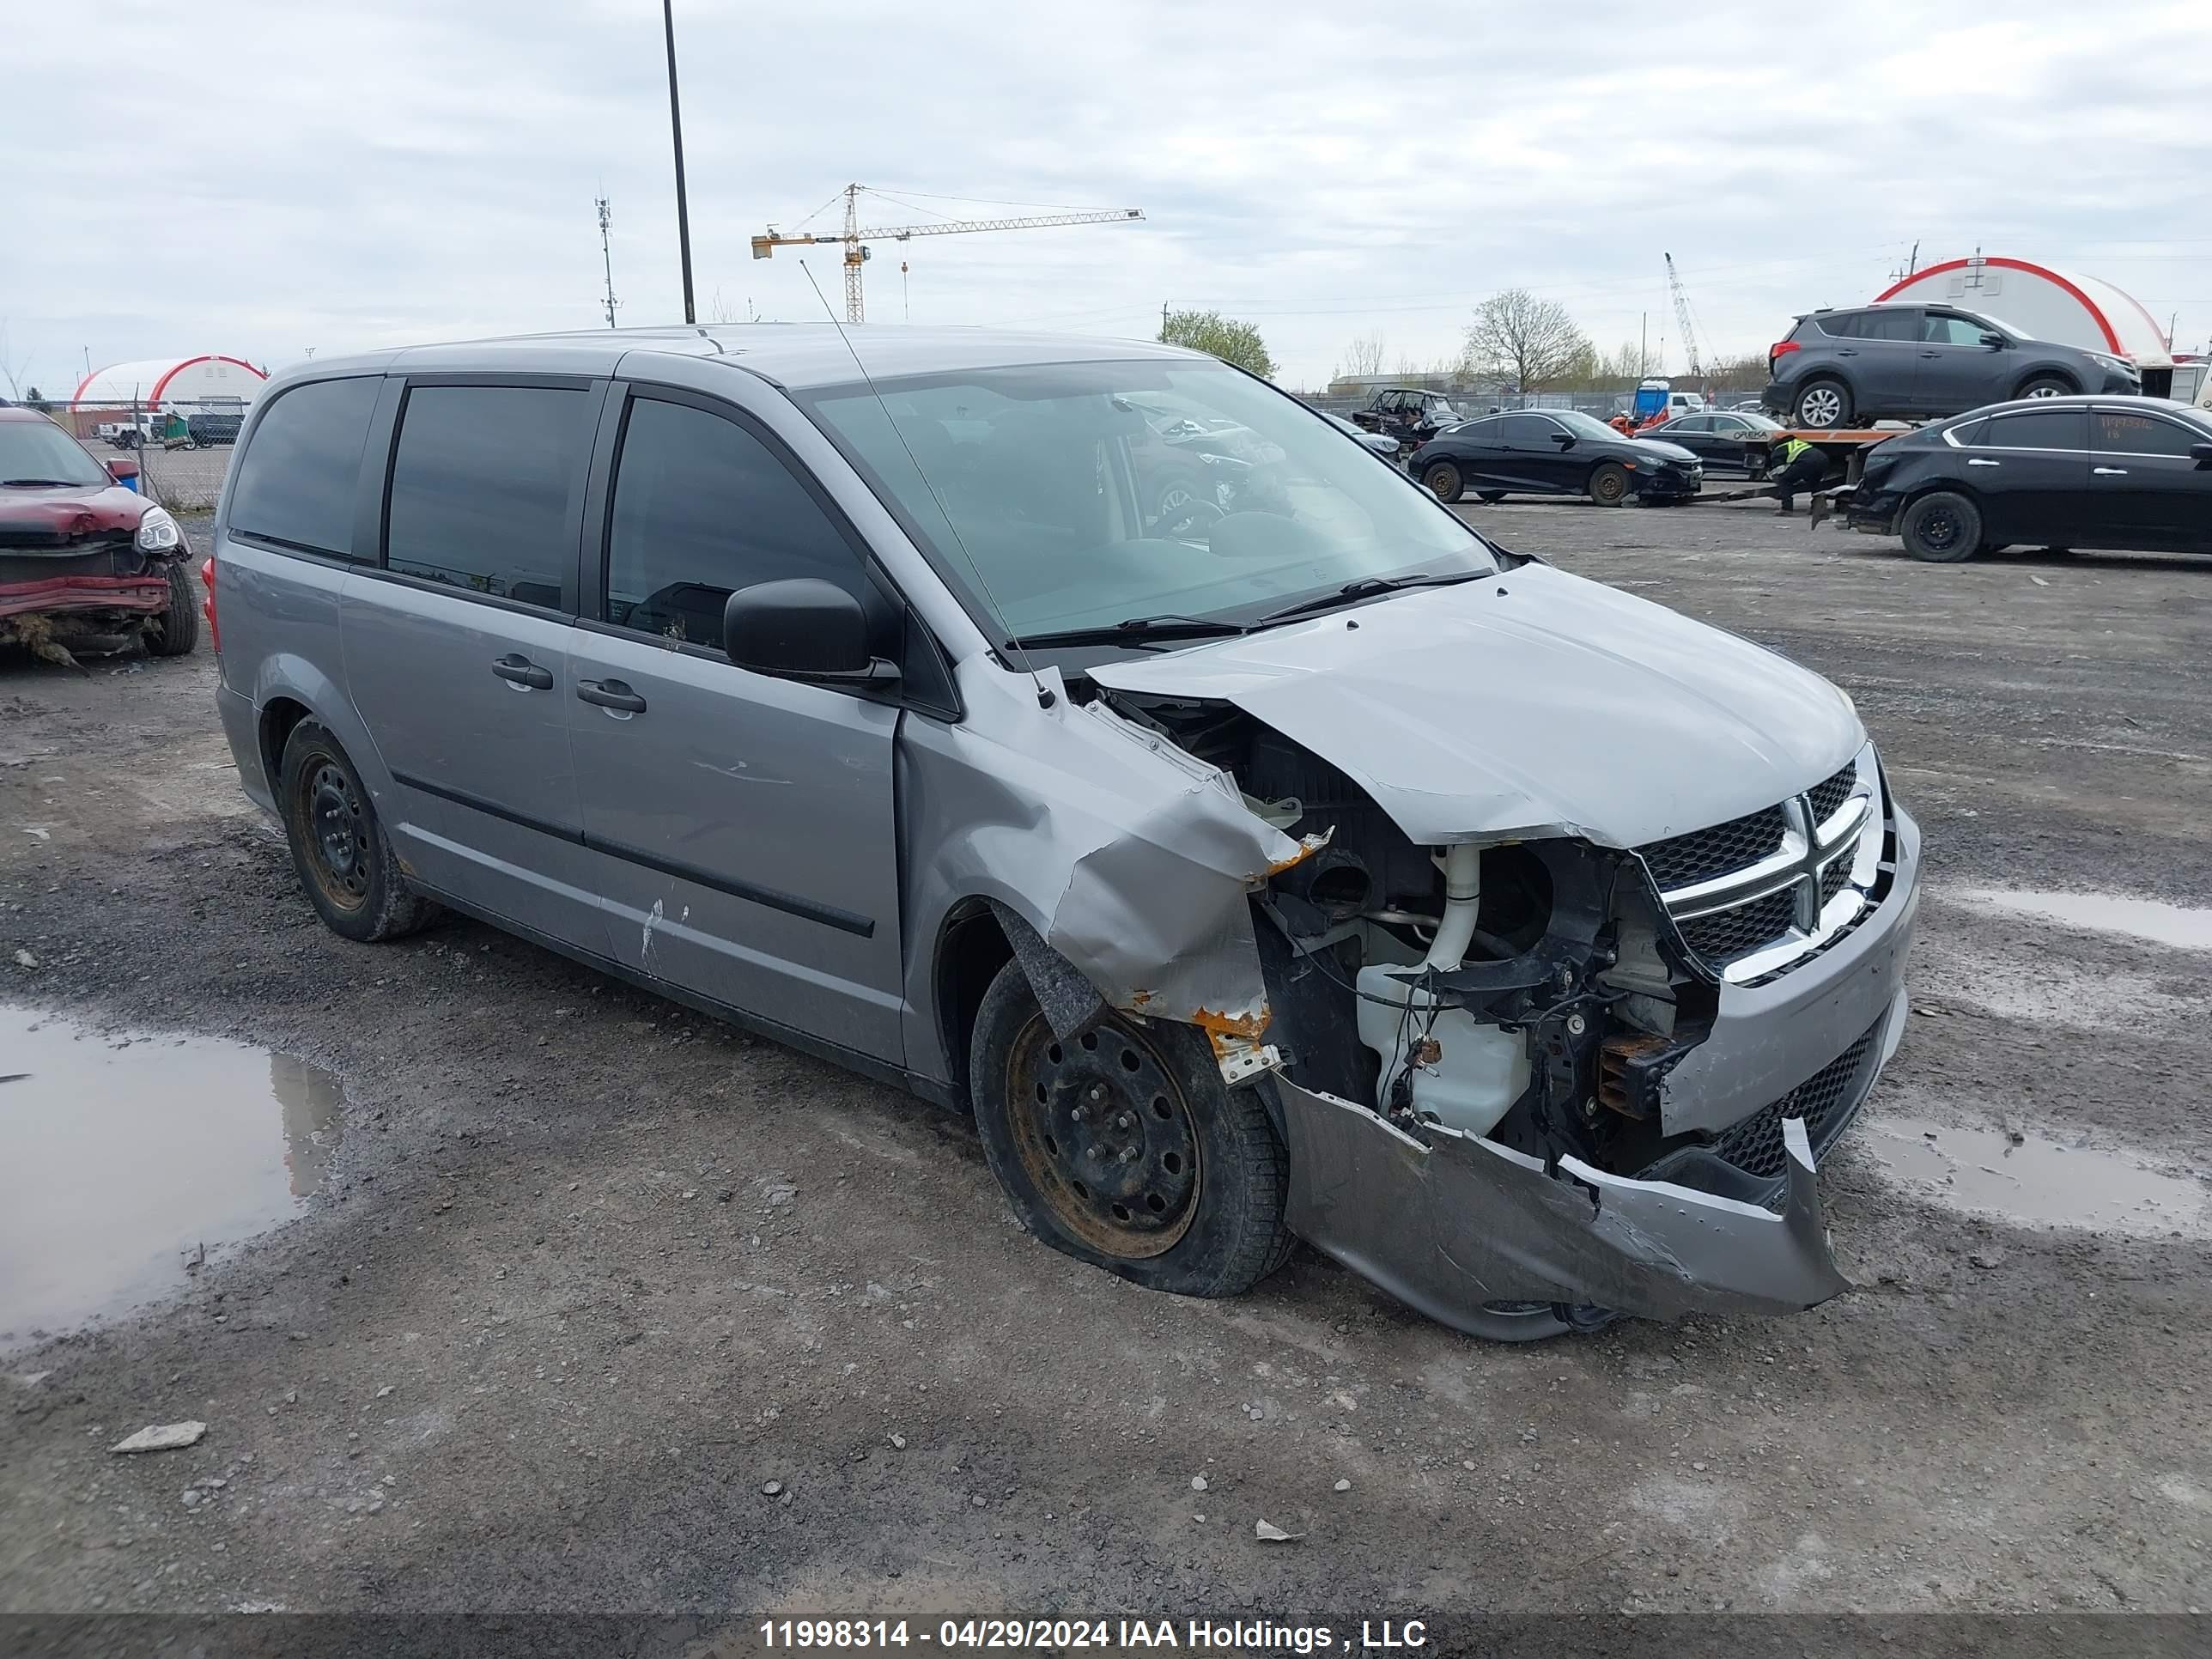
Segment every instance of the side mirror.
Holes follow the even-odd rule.
[[[2212,443],[2197,443],[2192,445],[2189,453],[2199,469],[2212,468]]]
[[[895,665],[872,657],[866,613],[860,599],[842,587],[817,577],[763,582],[732,592],[725,605],[724,653],[738,666],[763,674],[827,684],[860,684],[893,681],[899,678]]]
[[[1577,444],[1577,438],[1573,434],[1563,432],[1553,434],[1553,441],[1562,449],[1572,448]]]
[[[1980,342],[1984,346],[1994,349],[2004,349],[2010,343],[2007,337],[1999,333],[1985,331],[1980,335]]]
[[[140,465],[137,460],[120,456],[106,459],[105,464],[106,471],[113,481],[134,487],[141,471]]]

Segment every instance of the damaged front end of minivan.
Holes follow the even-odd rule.
[[[1850,1121],[1899,1039],[1918,832],[1888,798],[1874,752],[1851,719],[1843,763],[1753,813],[1638,845],[1611,845],[1594,826],[1533,818],[1522,803],[1447,839],[1401,804],[1419,840],[1352,773],[1253,714],[1236,699],[1094,684],[1069,718],[1152,752],[1187,783],[1150,814],[1145,833],[1108,839],[1076,860],[1049,905],[997,907],[1042,1006],[1063,1040],[1108,1005],[1139,1020],[1176,1019],[1206,1030],[1226,1080],[1260,1087],[1290,1153],[1289,1228],[1414,1308],[1471,1334],[1523,1340],[1630,1315],[1669,1320],[1692,1311],[1783,1313],[1814,1306],[1848,1287],[1832,1256],[1815,1182],[1815,1160]]]

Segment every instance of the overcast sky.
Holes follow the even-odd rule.
[[[1129,337],[1155,331],[1160,306],[1217,307],[1258,325],[1293,386],[1325,380],[1353,336],[1381,331],[1389,368],[1451,355],[1473,305],[1501,287],[1528,286],[1560,301],[1603,347],[1650,332],[1680,363],[1661,255],[1674,252],[1705,334],[1722,353],[1762,350],[1796,311],[1872,298],[1918,241],[1922,264],[1984,250],[2070,266],[2118,283],[2194,348],[2212,333],[2212,0],[1832,1],[1813,7],[1599,0],[1417,9],[1290,0],[1100,0],[1073,5],[676,0],[699,309],[798,321],[823,316],[794,254],[752,262],[747,240],[771,220],[787,230],[854,179],[905,198],[874,203],[878,223],[989,215],[991,202],[1143,208],[1146,223],[933,238],[880,247],[868,270],[872,324],[991,323]],[[213,350],[268,363],[382,344],[600,324],[595,195],[612,201],[614,283],[629,325],[680,317],[663,45],[653,0],[356,0],[343,7],[291,0],[18,0],[9,8],[0,114],[0,303],[8,368],[64,394],[91,363]],[[840,303],[835,250],[807,256],[832,304]]]

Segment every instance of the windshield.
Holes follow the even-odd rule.
[[[105,485],[111,482],[106,473],[76,441],[51,422],[43,418],[31,421],[0,420],[0,482],[32,481],[90,486]]]
[[[830,387],[799,400],[854,465],[990,634],[1001,639],[1091,628],[1148,617],[1244,623],[1358,581],[1419,573],[1434,576],[1494,570],[1487,544],[1413,482],[1350,444],[1314,410],[1225,365],[1153,360],[980,369],[880,383]]]

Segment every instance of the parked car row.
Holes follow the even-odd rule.
[[[1649,437],[1631,437],[1579,410],[1508,411],[1460,423],[1439,433],[1414,452],[1408,468],[1441,501],[1455,502],[1469,493],[1486,503],[1515,494],[1580,495],[1602,507],[1617,507],[1632,501],[1656,504],[1687,500],[1702,489],[1703,465],[1695,452]]]

